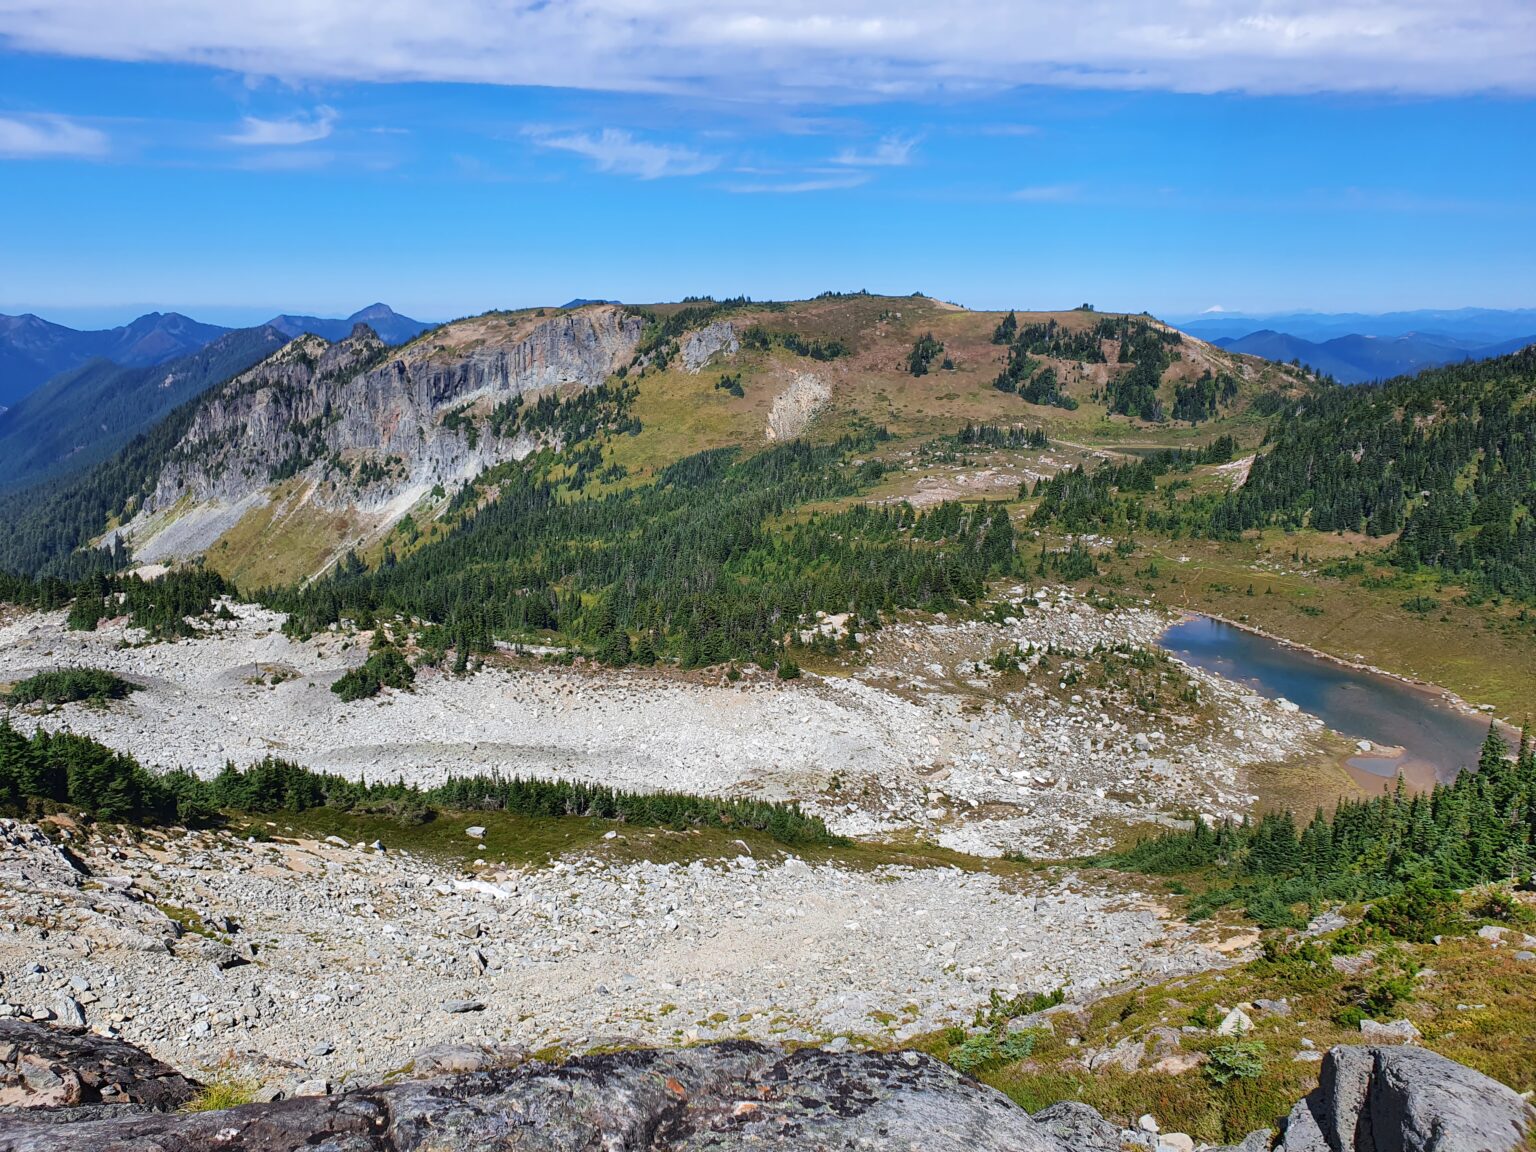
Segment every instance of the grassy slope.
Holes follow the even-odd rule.
[[[305,486],[301,480],[288,480],[274,488],[272,502],[252,510],[217,540],[207,554],[207,565],[245,589],[305,581],[322,569],[339,542],[358,536],[365,527],[360,517],[343,511],[328,511],[304,500]]]
[[[641,476],[694,451],[736,443],[750,448],[763,445],[771,402],[798,373],[813,373],[829,384],[833,396],[811,429],[814,437],[826,439],[870,424],[885,425],[900,446],[956,431],[968,422],[1041,424],[1057,439],[1138,447],[1203,443],[1217,433],[1214,425],[1146,425],[1126,417],[1110,416],[1089,395],[1106,374],[1124,370],[1120,365],[1086,365],[1081,372],[1067,362],[1050,361],[1064,379],[1081,376],[1065,388],[1081,402],[1077,411],[1033,405],[992,388],[1006,353],[990,339],[1004,313],[960,311],[925,298],[852,296],[794,303],[782,311],[750,308],[729,314],[739,333],[754,323],[770,331],[843,342],[851,354],[829,361],[814,361],[776,348],[770,353],[744,351],[731,362],[720,358],[694,375],[676,361],[666,371],[639,378],[635,412],[644,426],[640,434],[615,443],[612,457]],[[1198,376],[1208,361],[1218,367],[1245,364],[1253,376],[1220,426],[1250,444],[1259,441],[1262,423],[1248,413],[1248,403],[1261,391],[1294,383],[1287,370],[1189,343],[1191,359],[1169,370],[1164,387],[1171,401],[1174,381]],[[928,375],[913,378],[903,363],[914,341],[928,331],[941,341],[957,366],[950,372],[936,366]],[[1072,330],[1092,326],[1102,315],[1074,312],[1018,314],[1021,325],[1051,319]],[[736,399],[714,385],[723,372],[740,373],[745,397]]]
[[[1275,1127],[1294,1102],[1316,1085],[1318,1064],[1295,1059],[1309,1039],[1317,1052],[1337,1044],[1361,1044],[1360,1029],[1335,1023],[1335,1014],[1385,977],[1410,972],[1411,998],[1380,1014],[1384,1019],[1408,1018],[1423,1034],[1422,1045],[1475,1068],[1525,1093],[1536,1089],[1536,963],[1514,959],[1515,944],[1496,948],[1474,936],[1447,936],[1441,944],[1379,943],[1365,950],[1346,949],[1341,961],[1363,965],[1358,975],[1337,971],[1330,963],[1282,965],[1261,960],[1112,995],[1077,1013],[1059,1014],[1028,1060],[982,1068],[978,1076],[1032,1111],[1064,1099],[1080,1099],[1128,1127],[1144,1112],[1155,1114],[1165,1131],[1184,1131],[1207,1143],[1235,1142],[1256,1128]],[[1289,1016],[1247,1008],[1255,1026],[1243,1039],[1263,1044],[1261,1076],[1217,1085],[1200,1068],[1171,1073],[1151,1067],[1159,1054],[1154,1029],[1172,1029],[1185,1053],[1202,1053],[1233,1041],[1209,1027],[1234,1006],[1262,998],[1289,1002]],[[1105,1050],[1125,1042],[1148,1045],[1146,1065],[1133,1073],[1114,1067],[1087,1072],[1078,1061],[1085,1049]],[[929,1036],[922,1046],[943,1058],[953,1053],[952,1037]]]

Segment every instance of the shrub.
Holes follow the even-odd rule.
[[[1058,988],[1048,993],[1025,993],[1009,998],[995,988],[989,993],[989,1003],[977,1009],[974,1016],[974,1026],[994,1032],[1000,1032],[1011,1020],[1063,1004],[1066,990]]]
[[[347,702],[375,696],[385,687],[406,690],[414,683],[414,670],[400,651],[392,646],[384,646],[371,653],[363,665],[346,673],[331,685],[331,690]]]
[[[1414,981],[1419,969],[1415,962],[1401,962],[1398,971],[1383,975],[1368,985],[1355,985],[1347,990],[1352,1000],[1334,1014],[1334,1021],[1343,1027],[1355,1028],[1365,1019],[1384,1020],[1395,1014],[1401,1004],[1414,1000],[1416,993]]]
[[[1032,1055],[1040,1034],[1038,1030],[1027,1030],[1000,1036],[985,1032],[967,1037],[949,1051],[945,1061],[962,1074],[970,1075],[986,1066],[1004,1063],[1014,1063],[1027,1059]]]
[[[1367,911],[1363,921],[1366,926],[1393,938],[1420,943],[1430,943],[1435,936],[1448,932],[1458,924],[1459,912],[1454,894],[1436,887],[1427,878],[1416,878],[1399,890],[1375,902]]]
[[[1262,1041],[1240,1041],[1212,1047],[1207,1053],[1207,1060],[1202,1071],[1207,1079],[1219,1086],[1224,1086],[1235,1080],[1255,1080],[1262,1074],[1267,1050]]]
[[[1527,925],[1536,919],[1536,914],[1506,889],[1501,887],[1489,887],[1475,892],[1470,912],[1471,916],[1476,919],[1496,921],[1508,925]]]

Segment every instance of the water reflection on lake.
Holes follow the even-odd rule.
[[[1170,628],[1161,637],[1162,646],[1185,662],[1247,685],[1267,698],[1286,698],[1322,720],[1328,727],[1351,738],[1387,746],[1384,754],[1351,757],[1351,766],[1388,778],[1401,772],[1416,784],[1453,779],[1460,769],[1475,764],[1488,724],[1484,719],[1458,711],[1436,693],[1383,675],[1356,670],[1211,618],[1195,616]]]

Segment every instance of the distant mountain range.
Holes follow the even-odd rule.
[[[100,358],[120,367],[142,367],[164,363],[198,350],[234,329],[200,322],[179,313],[154,312],[113,329],[83,331],[56,324],[30,313],[17,316],[0,315],[0,408],[9,408],[52,378]],[[374,304],[344,319],[282,315],[269,322],[269,326],[290,338],[308,331],[332,340],[344,338],[356,322],[368,323],[388,344],[404,343],[434,325],[401,316],[383,304]]]
[[[262,326],[238,329],[203,324],[178,314],[150,314],[118,329],[80,332],[30,315],[0,318],[0,452],[0,491],[70,474],[99,463],[183,403],[257,363],[306,331],[332,341],[345,339],[359,322],[367,325],[387,344],[402,344],[434,326],[398,314],[377,303],[344,319],[283,315]]]
[[[107,330],[79,331],[50,322],[35,315],[0,316],[0,405],[10,406],[51,377],[100,357],[122,366],[142,366],[162,362],[198,349],[229,330],[220,326],[201,323],[178,313],[149,313],[123,326]]]
[[[1174,322],[1181,330],[1228,350],[1282,362],[1298,361],[1343,383],[1356,383],[1416,372],[1429,367],[1508,354],[1536,342],[1536,309],[1504,310],[1466,308],[1454,310],[1426,310],[1380,314],[1331,314],[1306,312],[1255,317],[1224,313],[1206,313]]]
[[[345,339],[357,323],[367,324],[387,344],[395,345],[405,343],[434,326],[396,313],[385,304],[375,303],[343,319],[329,319],[310,316],[279,315],[267,323],[291,339],[307,332],[333,342]]]
[[[182,403],[261,361],[288,342],[288,337],[271,325],[229,331],[195,352],[161,364],[142,366],[119,365],[99,358],[54,377],[0,414],[0,490],[37,482],[94,466]]]

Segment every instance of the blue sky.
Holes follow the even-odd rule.
[[[1536,14],[1526,0],[1240,0],[998,5],[806,0],[433,0],[0,0],[0,311],[33,310],[72,324],[116,323],[154,306],[233,324],[285,311],[344,314],[378,298],[425,320],[591,295],[641,301],[703,293],[793,298],[832,288],[928,293],[976,307],[1097,307],[1185,314],[1213,306],[1249,311],[1536,305]]]

